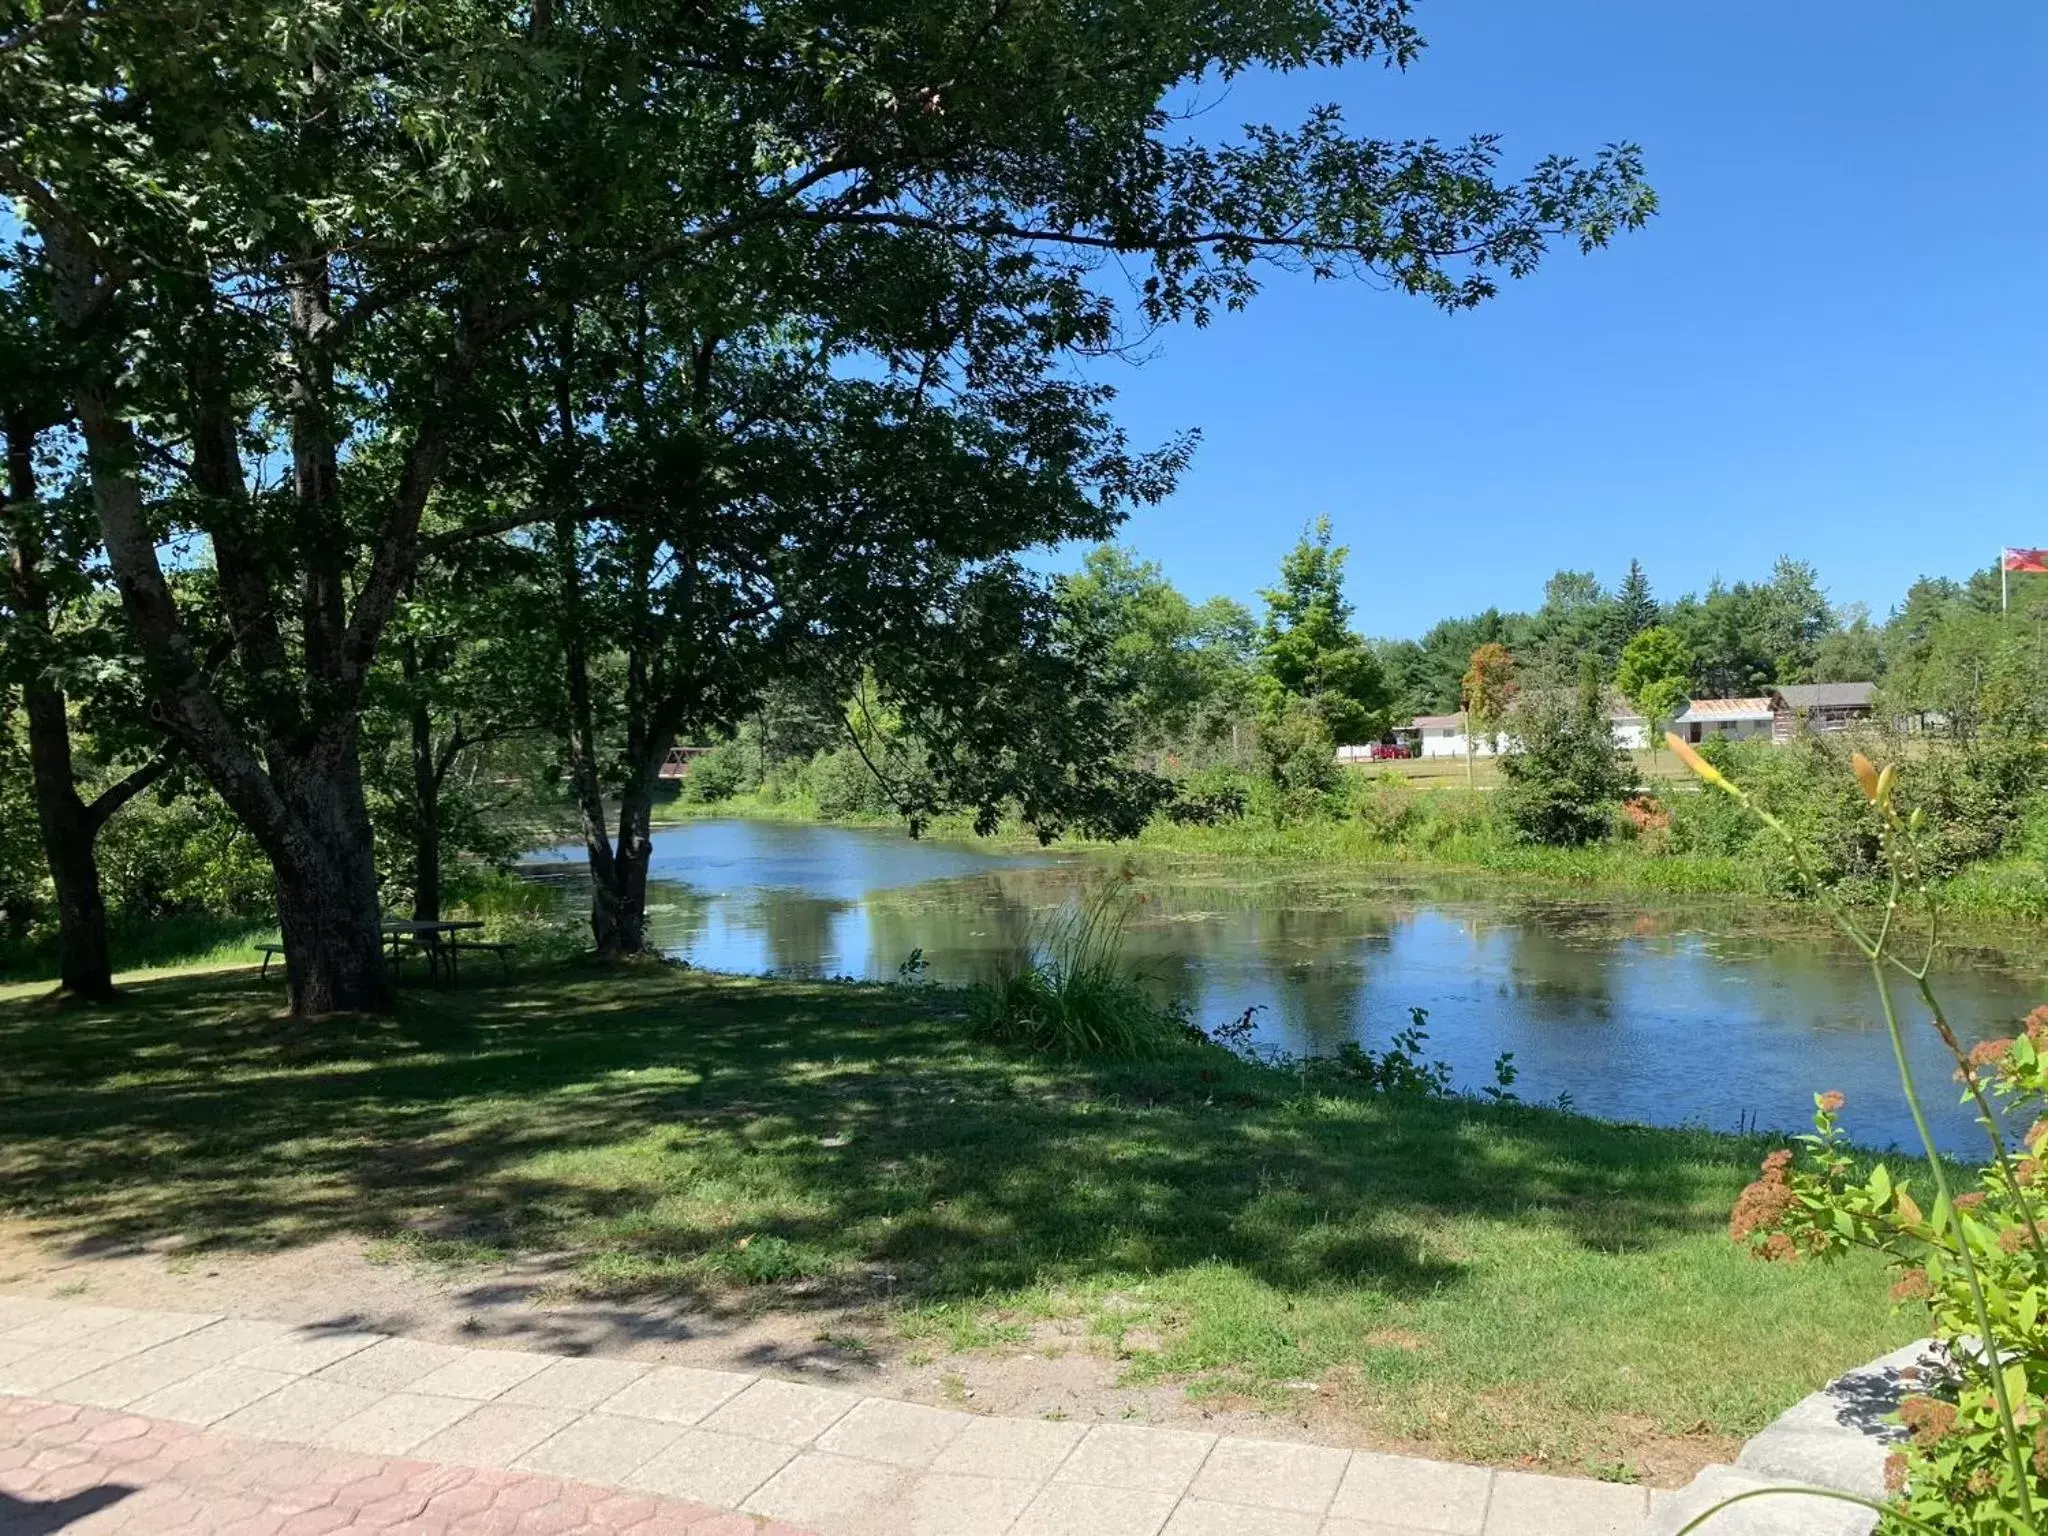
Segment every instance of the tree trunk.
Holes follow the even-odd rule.
[[[441,914],[442,860],[441,851],[442,838],[438,804],[440,777],[436,769],[431,717],[425,703],[416,703],[412,708],[414,825],[414,920],[425,922],[439,921]]]
[[[270,849],[292,1012],[302,1016],[354,1011],[388,1011],[394,996],[382,949],[378,879],[352,729],[345,744],[330,738],[304,760],[272,762],[271,776],[288,805],[288,828],[278,847]]]
[[[439,921],[441,909],[441,831],[438,806],[441,773],[435,748],[432,715],[426,699],[420,692],[421,672],[417,641],[408,635],[401,649],[401,668],[412,695],[409,711],[414,846],[413,917],[417,922]]]
[[[32,657],[22,688],[39,835],[57,898],[61,986],[67,991],[98,1000],[111,996],[113,987],[104,908],[94,846],[100,822],[76,794],[66,697],[43,673],[53,639],[47,594],[38,573],[41,549],[33,455],[37,433],[32,423],[14,416],[6,422],[11,551],[9,570],[18,620],[41,653]]]
[[[40,838],[55,890],[59,922],[60,979],[64,990],[102,1000],[113,992],[105,913],[94,846],[99,825],[75,791],[65,700],[59,691],[40,685],[24,686],[30,752]]]
[[[620,798],[618,843],[614,863],[613,920],[619,952],[640,953],[646,950],[647,881],[651,859],[651,813],[655,788],[654,776],[637,770]]]

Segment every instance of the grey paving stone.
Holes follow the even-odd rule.
[[[82,1345],[91,1343],[95,1335],[109,1330],[117,1324],[133,1321],[139,1314],[129,1309],[74,1304],[41,1314],[7,1331],[5,1336],[11,1341],[32,1343],[46,1347],[64,1345]]]
[[[417,1460],[506,1469],[524,1454],[573,1423],[577,1416],[569,1411],[485,1401],[455,1423],[412,1448],[408,1456]]]
[[[976,1417],[931,1465],[934,1472],[1016,1479],[1037,1483],[1053,1476],[1083,1437],[1084,1427],[1068,1422]]]
[[[1876,1525],[1876,1512],[1837,1501],[1790,1494],[1750,1499],[1719,1512],[1698,1527],[1697,1536],[1867,1536]],[[1656,1500],[1643,1536],[1673,1536],[1709,1509],[1735,1495],[1781,1485],[1779,1479],[1767,1478],[1730,1466],[1712,1466],[1701,1472],[1687,1488]]]
[[[912,1468],[926,1467],[974,1421],[967,1415],[906,1402],[871,1398],[862,1400],[817,1439],[819,1450]]]
[[[1103,1424],[1092,1427],[1055,1474],[1056,1481],[1154,1490],[1178,1495],[1184,1493],[1218,1439],[1216,1435],[1135,1425]]]
[[[217,1322],[181,1335],[156,1347],[158,1351],[189,1356],[210,1364],[225,1364],[253,1348],[289,1337],[293,1331],[290,1325],[264,1320],[225,1318]]]
[[[743,1374],[682,1367],[656,1367],[600,1404],[604,1412],[692,1426],[751,1385],[756,1378]]]
[[[384,1335],[360,1331],[300,1328],[292,1330],[284,1336],[254,1346],[235,1357],[232,1363],[246,1367],[298,1375],[309,1375],[383,1341]]]
[[[225,1364],[209,1366],[184,1380],[151,1393],[126,1405],[127,1410],[145,1417],[160,1418],[205,1427],[290,1384],[295,1378],[284,1373]]]
[[[178,1383],[206,1368],[202,1363],[189,1357],[165,1356],[150,1352],[117,1359],[112,1363],[50,1389],[49,1395],[57,1400],[110,1409],[121,1408],[138,1399]]]
[[[699,1429],[685,1429],[676,1441],[626,1477],[625,1485],[642,1491],[714,1505],[737,1506],[798,1454],[793,1446]]]
[[[1484,1530],[1486,1536],[1637,1536],[1648,1512],[1648,1493],[1641,1487],[1517,1472],[1499,1472],[1494,1477]]]
[[[498,1399],[558,1362],[559,1357],[515,1351],[475,1350],[462,1352],[462,1357],[429,1373],[410,1388],[429,1395],[460,1397],[481,1401]],[[527,1401],[526,1406],[588,1408],[600,1399],[587,1392],[570,1393],[565,1390],[563,1395],[574,1395],[576,1403]],[[616,1391],[622,1383],[615,1383],[611,1390]]]
[[[1328,1511],[1332,1517],[1410,1528],[1454,1536],[1477,1536],[1483,1527],[1493,1473],[1485,1468],[1361,1451],[1353,1453],[1342,1483]]]
[[[461,1362],[470,1352],[456,1347],[400,1338],[387,1338],[365,1349],[346,1356],[316,1372],[318,1379],[388,1392],[415,1390],[425,1378],[444,1367]],[[447,1393],[430,1395],[468,1395]]]
[[[564,1428],[515,1459],[514,1466],[579,1481],[625,1486],[631,1476],[676,1442],[684,1432],[681,1428],[653,1421],[594,1414],[572,1420]]]
[[[297,1443],[314,1443],[321,1434],[376,1405],[386,1395],[373,1389],[300,1378],[218,1421],[214,1427],[223,1432]]]
[[[554,1358],[542,1369],[524,1377],[497,1396],[503,1401],[534,1406],[585,1411],[593,1409],[648,1373],[651,1367],[633,1362],[598,1358]],[[476,1356],[464,1364],[469,1367],[481,1367],[485,1360]]]
[[[861,1401],[853,1394],[772,1379],[760,1379],[702,1420],[703,1428],[793,1445],[806,1445],[846,1415]]]
[[[1316,1515],[1284,1510],[1218,1503],[1191,1498],[1180,1501],[1161,1536],[1319,1536],[1323,1522]]]
[[[116,1363],[123,1357],[77,1345],[62,1345],[34,1349],[31,1353],[0,1365],[0,1395],[27,1396],[45,1395],[69,1382]]]
[[[1884,1497],[1883,1468],[1889,1452],[1905,1439],[1905,1429],[1890,1420],[1903,1398],[1937,1381],[1944,1372],[1943,1359],[1925,1339],[1847,1373],[1797,1403],[1744,1446],[1736,1465],[1765,1477],[1843,1490],[1874,1498]]]
[[[398,1456],[454,1424],[477,1407],[473,1400],[437,1397],[408,1393],[383,1394],[363,1410],[340,1421],[316,1437],[316,1444],[373,1455]]]
[[[149,1350],[213,1325],[221,1320],[218,1315],[175,1312],[137,1312],[125,1320],[117,1322],[95,1333],[89,1341],[91,1347],[119,1354],[129,1354]]]
[[[1157,1536],[1179,1501],[1172,1494],[1140,1489],[1115,1489],[1083,1484],[1055,1483],[1041,1489],[1018,1519],[1008,1536]]]
[[[793,1459],[743,1502],[744,1511],[835,1536],[887,1518],[912,1475],[898,1467],[808,1450]]]
[[[1220,1441],[1205,1460],[1189,1491],[1192,1498],[1324,1516],[1328,1511],[1350,1464],[1350,1453],[1336,1449],[1290,1442],[1227,1438]]]
[[[894,1491],[886,1505],[871,1514],[855,1517],[854,1527],[863,1536],[1004,1536],[1035,1493],[1035,1485],[1021,1481],[927,1472],[915,1474],[908,1486]]]

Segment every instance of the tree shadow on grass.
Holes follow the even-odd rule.
[[[179,979],[136,988],[124,1005],[0,1020],[0,1203],[80,1252],[172,1236],[219,1246],[271,1248],[343,1234],[420,1233],[503,1252],[574,1251],[600,1288],[688,1294],[805,1280],[811,1301],[862,1291],[930,1300],[1224,1263],[1284,1292],[1343,1284],[1410,1296],[1455,1283],[1467,1269],[1428,1233],[1463,1216],[1542,1224],[1601,1251],[1655,1247],[1717,1226],[1747,1150],[1707,1134],[1609,1126],[1535,1109],[1302,1094],[1293,1078],[1203,1052],[1145,1064],[1059,1065],[1004,1056],[965,1041],[955,999],[942,992],[568,968],[460,993],[407,996],[397,1017],[280,1033],[271,1000],[246,978]]]

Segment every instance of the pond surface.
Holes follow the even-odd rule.
[[[1461,1088],[1491,1084],[1495,1057],[1511,1050],[1523,1099],[1567,1101],[1586,1114],[1653,1123],[1805,1130],[1814,1090],[1841,1089],[1850,1099],[1845,1124],[1859,1142],[1915,1144],[1868,972],[1856,954],[1821,928],[1753,906],[1568,895],[1497,883],[1372,870],[1276,874],[1235,866],[1139,862],[1131,886],[1142,898],[1126,936],[1131,964],[1211,1027],[1255,1008],[1256,1040],[1293,1052],[1329,1051],[1346,1038],[1380,1049],[1417,1007],[1428,1010],[1429,1054],[1450,1063]],[[652,937],[664,951],[711,970],[887,980],[917,950],[934,982],[971,982],[1040,938],[1061,909],[1121,867],[1118,859],[1067,853],[1012,853],[867,829],[708,819],[657,832],[650,893]],[[1948,955],[1938,990],[1967,1040],[2012,1033],[2017,1020],[2048,995],[2048,968],[2039,956],[1976,950]],[[1946,1056],[1906,991],[1899,992],[1924,1095],[1947,1149],[1974,1154],[1982,1140],[1956,1101]],[[582,849],[577,845],[537,851],[526,872],[563,883],[566,899],[581,901]]]

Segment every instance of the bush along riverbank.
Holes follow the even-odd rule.
[[[1401,770],[1334,769],[1328,790],[1280,812],[1269,789],[1247,774],[1210,772],[1181,781],[1178,800],[1152,820],[1134,845],[1071,840],[1068,845],[1303,868],[1376,864],[1499,876],[1584,889],[1742,898],[1807,906],[1824,889],[1861,908],[1882,902],[1883,881],[1848,808],[1803,792],[1821,764],[1776,761],[1760,746],[1725,756],[1729,762],[1764,768],[1758,796],[1817,833],[1830,851],[1802,873],[1772,841],[1759,839],[1711,798],[1659,785],[1616,805],[1607,836],[1570,847],[1531,842],[1511,824],[1493,790],[1414,784]],[[2048,924],[2048,800],[2034,793],[2009,808],[1976,806],[1969,832],[1939,852],[1929,889],[1954,920],[1977,930],[1996,924]],[[770,784],[678,800],[664,807],[661,819],[672,823],[706,815],[896,828],[902,824],[876,785],[873,800],[850,805],[836,792],[820,799],[800,776]],[[970,839],[974,832],[966,818],[940,818],[926,835]],[[1028,836],[1013,827],[998,835],[1022,843]]]

